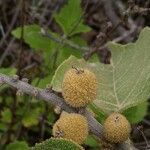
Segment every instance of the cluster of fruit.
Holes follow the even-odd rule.
[[[79,69],[74,67],[65,73],[62,85],[62,94],[66,103],[72,107],[76,108],[85,107],[95,99],[97,95],[98,87],[98,83],[95,74],[90,71],[86,69]],[[89,129],[88,128],[88,124],[87,120],[84,116],[79,114],[73,113],[62,112],[59,119],[56,122],[53,127],[53,133],[54,137],[60,137],[72,140],[78,143],[79,144],[83,144],[85,140],[87,137]],[[122,114],[115,112],[111,114],[110,114],[104,123],[104,135],[107,141],[113,143],[119,143],[124,141],[128,139],[131,131],[131,127],[129,122],[128,121]]]

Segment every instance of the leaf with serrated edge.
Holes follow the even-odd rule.
[[[54,90],[61,92],[61,86],[64,74],[73,65],[80,68],[87,68],[95,73],[97,77],[99,85],[97,98],[94,102],[102,111],[108,114],[113,111],[118,111],[122,112],[128,108],[135,106],[142,102],[147,100],[150,95],[150,50],[149,46],[150,38],[150,28],[146,27],[141,32],[138,40],[134,43],[130,43],[126,45],[117,44],[112,42],[108,44],[108,46],[112,53],[111,64],[103,64],[98,62],[94,63],[88,63],[83,60],[79,60],[72,56],[61,64],[56,71],[54,76],[52,80],[52,85]]]
[[[50,138],[52,139],[48,139],[42,142],[43,143],[38,143],[33,147],[30,149],[35,150],[70,150],[68,149],[73,150],[83,150],[83,148],[78,144],[71,140],[66,139],[62,138]]]

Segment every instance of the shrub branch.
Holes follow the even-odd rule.
[[[1,73],[0,74],[0,84],[6,84],[15,88],[20,91],[31,96],[37,97],[35,98],[37,99],[41,99],[55,106],[59,106],[61,109],[66,111],[70,113],[72,112],[79,113],[80,113],[86,117],[88,121],[90,132],[100,138],[104,140],[103,132],[103,128],[101,124],[96,120],[90,112],[83,108],[78,110],[74,108],[71,107],[64,102],[64,99],[58,96],[52,91],[45,89],[43,89],[37,88],[29,84],[23,80],[24,81],[19,80],[19,77],[16,76],[10,77]],[[133,150],[137,150],[137,149],[133,147],[133,145],[129,143],[121,143],[123,144],[114,145],[116,150],[127,150],[131,149]]]

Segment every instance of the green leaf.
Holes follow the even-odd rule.
[[[30,149],[25,141],[16,141],[14,142],[9,144],[6,148],[6,150],[30,150]]]
[[[0,95],[0,103],[4,102],[3,101],[3,99]]]
[[[101,112],[103,111],[99,109],[95,104],[91,104],[90,106],[89,104],[89,108],[96,114],[95,117],[99,122],[103,124],[107,117],[107,115],[103,112]]]
[[[83,17],[82,19],[83,14],[82,9],[80,5],[81,0],[69,0],[67,4],[63,7],[59,13],[60,14],[55,14],[54,18],[55,18],[58,23],[62,28],[65,34],[70,36],[75,34],[77,33],[86,32],[90,31],[90,28],[87,26],[83,24]],[[76,29],[72,31],[73,28],[74,28]]]
[[[12,114],[9,108],[4,108],[4,109],[1,113],[2,117],[2,121],[6,123],[11,123],[12,118]]]
[[[49,124],[53,124],[54,122],[55,120],[56,122],[56,115],[55,117],[56,114],[51,110],[53,112],[49,112],[47,115],[47,120]]]
[[[32,85],[40,88],[46,88],[46,85],[49,84],[50,84],[51,80],[52,77],[50,76],[46,76],[48,77],[42,78],[44,79],[36,78],[32,81]]]
[[[61,90],[61,86],[65,72],[73,66],[79,66],[80,64],[76,57],[72,56],[71,56],[61,64],[57,69],[58,70],[56,70],[51,82],[52,88],[54,90],[58,92],[61,92],[62,88]]]
[[[23,117],[22,122],[25,127],[30,127],[38,124],[40,115],[40,109],[38,108],[34,109],[27,110]]]
[[[83,150],[83,148],[81,146],[74,142],[70,140],[60,138],[58,139],[52,138],[50,139],[49,139],[45,141],[41,142],[43,143],[38,143],[35,145],[36,146],[31,149],[33,150]]]
[[[58,49],[57,65],[59,64],[71,55],[71,54],[77,56],[82,56],[82,52],[80,50],[76,50],[67,46],[68,45],[61,45],[61,44],[54,41],[49,38],[44,36],[41,34],[41,30],[40,26],[36,25],[26,25],[28,26],[24,26],[24,39],[26,43],[30,45],[31,48],[38,50],[42,50],[44,58],[45,64],[49,66],[53,67],[53,63],[51,62],[55,61],[55,57],[54,54],[56,49]],[[70,38],[70,42],[74,42],[80,46],[86,45],[86,44],[83,39],[82,39],[78,36],[74,36]],[[19,39],[21,36],[21,27],[18,27],[18,28],[12,31],[13,36]],[[61,42],[62,38],[61,39],[57,33],[57,35],[49,31],[48,31],[52,36],[60,40]]]
[[[30,45],[30,47],[37,50],[41,50],[50,51],[53,43],[52,43],[50,39],[46,37],[41,34],[41,30],[40,26],[36,25],[27,25],[25,26],[24,27],[24,39],[26,43]],[[13,36],[19,39],[20,39],[21,35],[21,27],[20,27],[16,28],[16,29],[12,31]],[[51,34],[53,34],[52,32]]]
[[[14,68],[0,68],[0,73],[8,75],[12,75],[16,74],[17,70]]]
[[[93,148],[98,148],[99,146],[98,141],[91,135],[90,135],[86,138],[85,145],[87,145]]]
[[[148,109],[148,102],[146,101],[136,106],[130,108],[124,111],[123,114],[128,118],[129,122],[135,124],[133,123],[138,123],[139,122],[146,116]]]
[[[11,107],[9,106],[13,105],[14,101],[12,96],[8,96],[6,97],[5,98],[5,103],[7,104],[4,104],[8,107]]]
[[[54,75],[51,83],[54,90],[61,92],[61,86],[65,72],[73,66],[81,68],[86,68],[94,72],[97,77],[99,85],[98,88],[98,92],[96,100],[94,102],[97,107],[105,113],[108,114],[114,111],[118,111],[122,112],[127,109],[147,100],[150,95],[150,51],[149,47],[150,35],[150,28],[146,27],[148,28],[143,29],[140,34],[139,38],[135,43],[131,43],[126,45],[117,44],[112,42],[108,45],[112,53],[111,64],[103,64],[98,62],[96,63],[88,63],[83,60],[79,60],[73,56],[66,60],[59,66]]]
[[[67,46],[60,46],[59,48],[59,52],[57,60],[57,65],[61,65],[59,64],[61,63],[66,59],[70,57],[72,55],[78,57],[76,58],[80,58],[84,55],[83,54],[85,51],[84,52],[79,49],[75,49]],[[87,44],[85,40],[79,36],[77,35],[72,36],[69,40],[70,42],[79,46],[80,47],[87,47]]]
[[[0,133],[5,132],[7,131],[8,127],[6,123],[0,122]]]

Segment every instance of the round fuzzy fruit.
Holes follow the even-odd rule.
[[[131,126],[129,122],[126,118],[126,117],[121,114],[117,113],[113,113],[105,120],[104,125],[104,131],[106,140],[110,141],[108,142],[116,143],[120,143],[125,141],[129,138],[131,130]]]
[[[82,144],[85,140],[87,138],[88,132],[88,125],[87,121],[85,117],[79,114],[73,113],[69,114],[67,113],[63,113],[54,125],[53,128],[53,136],[56,137],[66,138],[67,139],[72,140],[78,143],[78,144]]]
[[[83,70],[75,68],[71,68],[73,69],[68,70],[64,76],[64,77],[62,85],[62,94],[67,104],[68,104],[73,107],[83,107],[85,106],[94,100],[95,100],[97,93],[98,83],[95,74],[88,70],[87,69]]]

